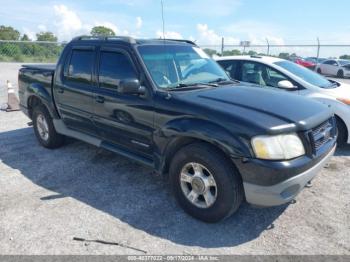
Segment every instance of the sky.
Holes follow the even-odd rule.
[[[315,44],[318,36],[322,44],[350,44],[350,0],[338,0],[331,5],[331,1],[311,0],[163,0],[164,6],[165,36],[169,38],[184,38],[194,40],[202,46],[219,45],[223,36],[226,44],[237,44],[245,39],[253,44],[266,44],[266,37],[271,44]],[[42,31],[51,31],[57,35],[60,41],[68,41],[75,36],[89,33],[93,26],[100,25],[110,27],[119,35],[128,35],[140,38],[151,38],[163,36],[161,7],[160,0],[101,0],[97,1],[81,0],[32,0],[28,1],[12,0],[0,0],[0,24],[11,26],[28,35],[31,39],[35,39],[35,33]],[[342,48],[321,48],[321,54],[328,55],[350,54],[350,47]],[[293,51],[310,55],[316,55],[315,48],[295,48],[287,50],[280,49],[271,51]]]

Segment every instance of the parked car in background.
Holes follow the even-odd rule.
[[[290,61],[293,61],[295,63],[305,67],[311,70],[315,70],[316,66],[316,63],[311,61],[308,61],[300,57],[294,57],[290,59],[292,60]]]
[[[231,78],[244,82],[252,83],[259,87],[272,88],[289,91],[292,93],[312,98],[321,102],[332,108],[337,118],[337,124],[339,133],[338,138],[338,144],[343,145],[350,142],[350,85],[337,82],[338,81],[329,80],[322,76],[290,61],[272,57],[250,56],[234,56],[230,57],[221,57],[216,59],[219,64],[229,73]]]
[[[331,76],[336,76],[340,78],[349,77],[350,77],[350,60],[340,59],[329,59],[318,65],[316,71],[320,74]]]
[[[326,58],[309,57],[308,57],[304,59],[307,60],[305,61],[311,62],[317,65],[318,64],[319,64],[327,60]]]
[[[39,65],[25,66],[19,70],[19,93],[21,108],[33,121],[34,132],[40,144],[48,149],[63,146],[64,136],[73,137],[138,161],[162,174],[167,174],[176,199],[186,212],[199,219],[209,222],[216,222],[229,216],[238,209],[243,200],[256,205],[265,206],[279,205],[291,201],[318,172],[323,168],[335,151],[337,133],[334,114],[328,107],[305,98],[270,90],[258,89],[231,80],[220,66],[193,42],[184,40],[140,40],[128,37],[82,37],[76,38],[65,46],[57,65],[45,66]]]

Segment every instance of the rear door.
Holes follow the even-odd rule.
[[[333,73],[334,69],[333,69],[336,64],[336,61],[334,60],[327,60],[329,61],[325,61],[322,65],[321,70],[323,74],[330,75],[335,74]]]
[[[65,124],[69,128],[92,135],[96,135],[97,131],[92,120],[93,112],[93,87],[95,84],[93,77],[94,66],[96,57],[95,46],[75,46],[66,57],[63,69],[58,79],[56,79],[54,90],[54,97],[59,112]]]
[[[95,95],[94,100],[94,121],[101,136],[106,142],[150,159],[153,152],[152,144],[153,124],[153,117],[154,113],[151,92],[147,92],[145,96],[126,94],[122,94],[118,92],[119,83],[124,79],[140,79],[140,73],[137,69],[136,62],[125,48],[120,47],[100,47],[98,58],[98,67],[97,71],[98,77],[98,85],[94,90]],[[149,86],[145,86],[146,90],[150,90]],[[141,84],[147,85],[141,81]]]

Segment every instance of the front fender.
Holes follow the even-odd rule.
[[[220,148],[228,157],[239,158],[252,156],[249,141],[238,135],[215,123],[203,119],[183,118],[170,121],[155,133],[154,141],[159,151],[160,157],[160,166],[162,167],[166,166],[166,159],[169,154],[176,145],[178,140],[186,138],[204,141]]]

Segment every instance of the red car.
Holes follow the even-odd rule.
[[[304,59],[300,57],[298,57],[290,59],[295,63],[305,67],[311,70],[314,70],[316,68],[316,64],[312,62],[308,61],[307,61]]]

